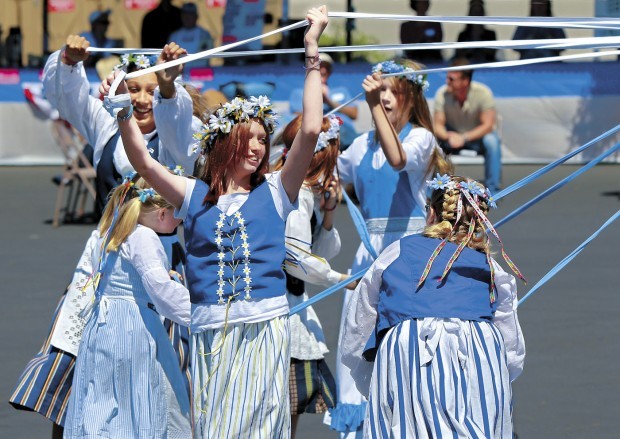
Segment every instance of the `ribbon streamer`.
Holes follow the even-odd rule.
[[[532,288],[525,296],[520,299],[518,304],[520,306],[542,286],[570,262],[591,242],[607,227],[617,219],[620,215],[620,209],[611,217],[593,234],[568,255],[554,267],[535,285]]]

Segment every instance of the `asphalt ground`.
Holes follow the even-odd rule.
[[[617,274],[620,243],[620,224],[614,223],[586,248],[578,257],[526,302],[518,312],[525,336],[527,352],[524,373],[514,384],[514,419],[519,438],[618,438],[618,404],[620,393],[618,374],[620,322],[617,318],[620,302]],[[0,311],[0,348],[3,353],[0,363],[0,396],[5,402],[0,405],[0,438],[28,439],[50,437],[51,423],[39,415],[15,410],[6,402],[24,366],[38,350],[47,332],[53,310],[67,285],[93,224],[67,224],[55,229],[50,225],[57,188],[50,181],[61,169],[56,167],[0,167],[0,185],[2,192],[0,280],[2,287]],[[529,280],[528,286],[519,283],[519,296],[525,294],[544,274],[588,237],[620,208],[620,166],[602,165],[593,169],[499,229],[508,253]],[[579,167],[566,164],[499,202],[499,208],[490,217],[496,221]],[[333,369],[342,299],[336,294],[316,305],[331,351],[326,361]],[[344,208],[338,208],[336,221],[343,243],[341,254],[331,262],[337,270],[347,270],[360,241]],[[321,422],[322,416],[303,415],[298,430],[298,438],[337,437]],[[539,166],[504,166],[504,182],[506,186],[535,171]],[[457,166],[457,173],[482,178],[482,166]]]

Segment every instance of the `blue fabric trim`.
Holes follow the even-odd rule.
[[[361,405],[351,404],[338,404],[335,408],[330,411],[331,421],[330,429],[345,433],[354,432],[362,428],[363,422],[366,414],[367,402],[363,402]]]

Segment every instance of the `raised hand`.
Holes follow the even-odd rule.
[[[309,25],[306,29],[304,39],[305,45],[316,45],[318,48],[318,42],[321,35],[328,23],[327,7],[324,5],[317,8],[312,8],[307,12],[306,18],[309,22]]]
[[[86,50],[90,45],[89,41],[85,38],[78,35],[71,35],[67,37],[65,50],[62,55],[61,61],[65,64],[69,65],[73,65],[88,58],[89,54]]]
[[[122,72],[118,71],[114,71],[108,75],[101,83],[99,87],[99,91],[102,96],[108,96],[111,86],[115,79]],[[122,80],[119,85],[117,89],[116,94],[123,94],[128,93],[128,89],[125,80]]]
[[[366,100],[370,107],[381,104],[381,99],[380,95],[381,91],[383,85],[382,80],[380,73],[376,72],[371,75],[366,76],[362,84],[362,86],[366,94]]]
[[[187,54],[187,51],[174,42],[171,42],[165,45],[156,62],[156,64],[160,64],[181,58]],[[183,65],[181,65],[170,67],[160,71],[156,72],[158,78],[158,82],[162,81],[167,83],[171,83],[182,73]]]

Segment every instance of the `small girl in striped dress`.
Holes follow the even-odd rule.
[[[174,351],[159,315],[163,316],[188,327],[190,316],[189,292],[183,285],[171,279],[166,253],[156,233],[171,233],[181,222],[174,218],[172,206],[136,176],[126,179],[113,193],[104,211],[99,227],[99,238],[93,250],[92,261],[99,261],[99,267],[91,279],[95,287],[94,302],[83,312],[88,315],[76,361],[71,393],[64,428],[64,438],[119,437],[146,438],[189,438],[191,434],[189,401],[183,377]]]
[[[348,307],[340,349],[360,392],[368,394],[368,406],[364,424],[364,437],[381,438],[436,438],[443,437],[466,438],[513,438],[511,382],[521,374],[525,353],[524,342],[517,316],[517,299],[515,278],[501,269],[491,257],[487,229],[502,243],[485,214],[495,204],[489,190],[471,179],[438,174],[429,184],[433,190],[427,216],[427,225],[423,232],[405,237],[387,247],[376,260],[361,281]],[[504,259],[518,276],[522,276],[501,247]]]

